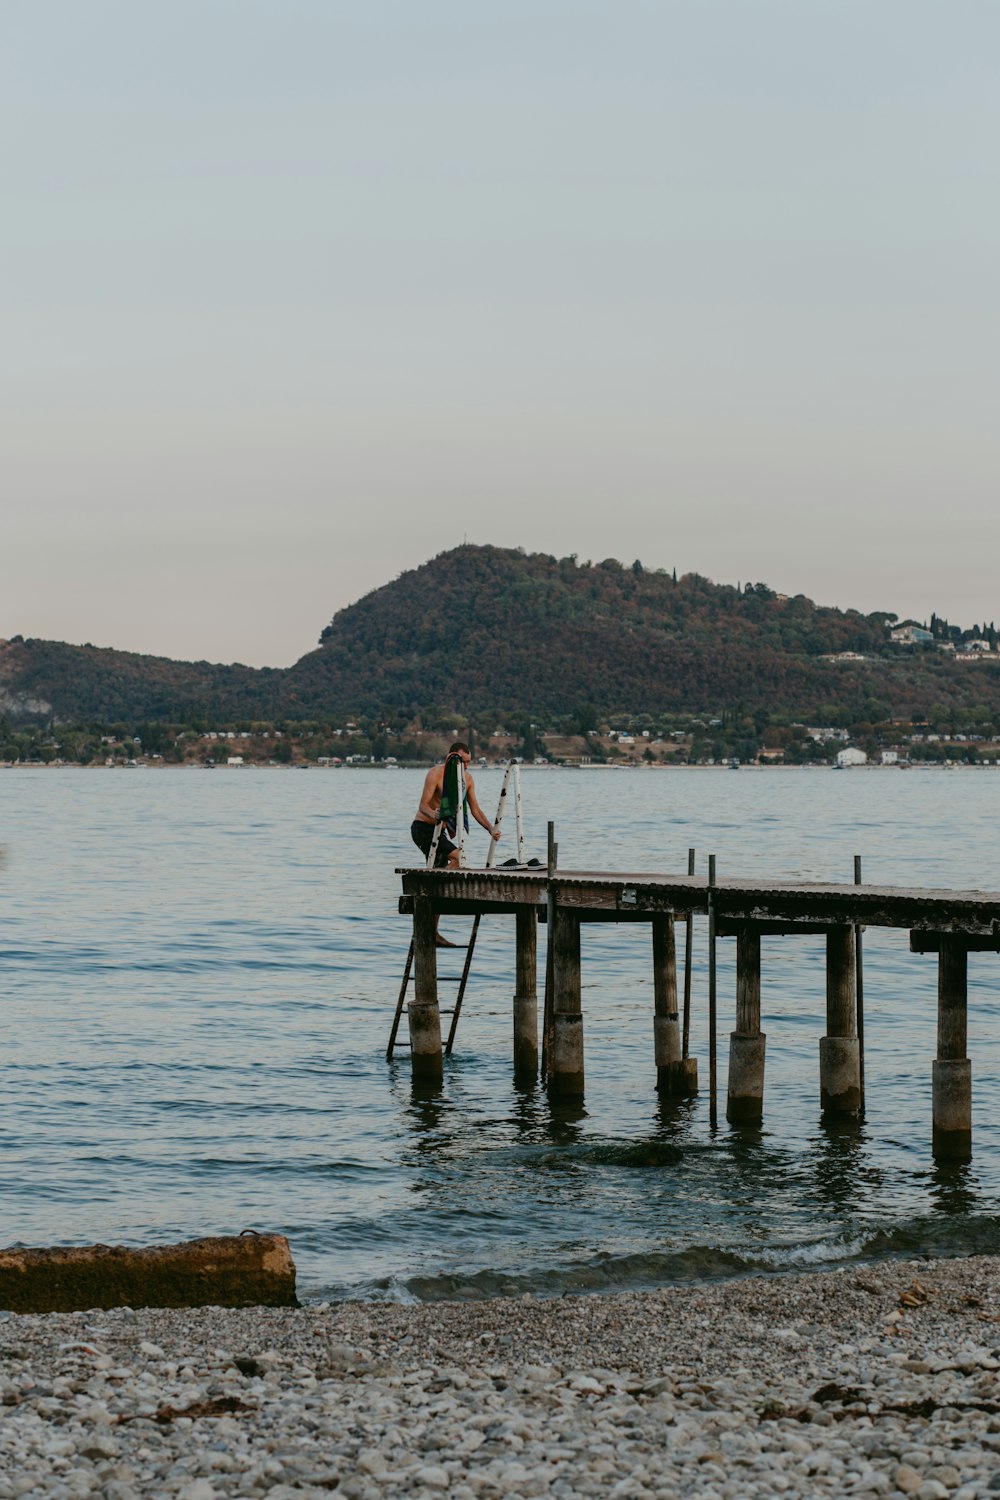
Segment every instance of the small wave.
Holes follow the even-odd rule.
[[[694,1245],[669,1251],[621,1254],[599,1253],[586,1260],[515,1271],[503,1268],[440,1272],[423,1276],[383,1278],[352,1287],[324,1287],[305,1294],[308,1301],[315,1297],[407,1302],[474,1301],[531,1294],[540,1298],[650,1290],[694,1282],[715,1282],[751,1276],[792,1274],[869,1261],[921,1255],[931,1259],[1000,1252],[1000,1216],[985,1216],[962,1224],[925,1218],[857,1233],[781,1245],[730,1246]]]
[[[672,1284],[730,1279],[767,1269],[751,1255],[715,1246],[694,1246],[671,1252],[645,1252],[623,1255],[599,1254],[586,1261],[555,1267],[548,1266],[517,1272],[487,1268],[468,1272],[442,1272],[432,1275],[381,1279],[353,1289],[321,1288],[321,1295],[422,1302],[484,1300],[496,1297],[516,1297],[528,1293],[541,1298],[654,1289]]]

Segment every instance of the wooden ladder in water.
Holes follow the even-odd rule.
[[[465,947],[465,959],[460,975],[439,976],[438,983],[455,983],[459,986],[454,1007],[444,1008],[439,1014],[452,1016],[444,1050],[446,1057],[451,1055],[458,1023],[466,991],[482,915],[476,913],[468,943]],[[514,786],[518,862],[523,863],[524,851],[519,766],[512,762],[506,770],[500,794],[495,825],[499,828],[502,824],[512,773]],[[411,939],[386,1052],[386,1060],[391,1062],[396,1048],[409,1049],[410,1043],[396,1040],[406,1000],[407,991],[413,975],[414,943]],[[441,827],[439,822],[427,860],[427,868],[433,868]],[[460,865],[464,863],[464,823],[460,812],[458,820],[459,833]],[[486,863],[487,869],[493,866],[497,843],[492,837]],[[460,807],[464,802],[464,774],[461,778]],[[455,945],[457,950],[464,945]]]

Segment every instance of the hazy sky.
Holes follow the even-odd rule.
[[[831,603],[972,621],[1000,616],[996,569],[1000,534],[1000,168],[1000,6],[992,0],[95,0],[8,0],[0,6],[0,300],[1,636],[21,633],[181,656],[285,665],[310,648],[335,609],[462,539],[756,580]]]

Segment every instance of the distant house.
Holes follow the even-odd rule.
[[[894,643],[908,645],[932,643],[934,638],[930,631],[911,622],[890,630],[890,638]]]
[[[895,749],[886,749],[881,751],[881,763],[884,765],[896,765],[899,761],[899,752]]]
[[[821,743],[837,740],[848,740],[848,731],[840,728],[828,727],[806,727],[806,737],[814,741]]]
[[[837,767],[847,767],[867,765],[867,757],[865,753],[855,747],[847,747],[837,753],[836,760]]]
[[[233,767],[242,767],[244,763],[244,759],[242,755],[228,756],[226,765]]]

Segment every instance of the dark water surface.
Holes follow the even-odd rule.
[[[909,954],[906,932],[865,935],[868,1115],[860,1128],[828,1133],[818,1123],[818,1040],[825,1027],[822,940],[763,940],[763,1001],[768,1073],[763,1131],[709,1130],[707,1093],[681,1108],[660,1108],[653,1084],[649,932],[644,927],[585,928],[583,950],[588,1091],[584,1109],[554,1111],[542,1090],[515,1090],[510,1069],[513,919],[484,922],[457,1049],[437,1097],[413,1096],[406,1052],[389,1068],[383,1052],[408,940],[393,869],[414,854],[406,836],[421,782],[418,772],[72,770],[0,771],[0,1192],[2,1244],[153,1243],[252,1227],[290,1236],[305,1296],[430,1297],[637,1287],[758,1268],[779,1269],[901,1253],[1000,1250],[1000,957],[970,956],[970,1054],[973,1059],[974,1163],[938,1169],[930,1156],[930,1078],[935,1026],[935,959]],[[992,770],[524,772],[529,852],[544,856],[545,819],[555,818],[562,866],[684,871],[688,846],[718,854],[719,874],[850,881],[856,851],[871,882],[1000,889],[999,773]],[[706,931],[697,924],[693,1045],[707,1086]],[[734,1006],[734,943],[720,942],[720,1100]],[[500,773],[480,774],[483,805],[496,803]],[[485,859],[485,836],[475,831],[471,857]]]

